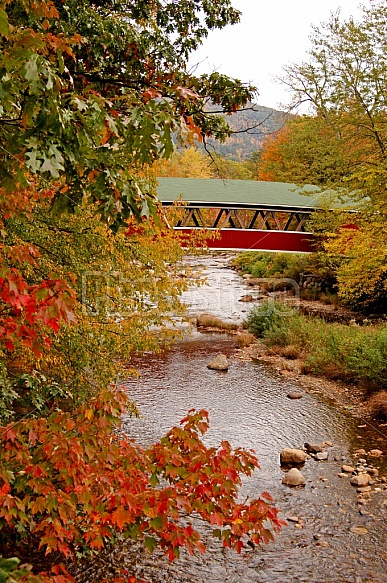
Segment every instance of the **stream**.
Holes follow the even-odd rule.
[[[180,558],[172,563],[159,552],[149,555],[140,545],[124,542],[99,557],[97,566],[84,569],[80,581],[90,581],[95,567],[111,574],[124,567],[136,576],[152,583],[269,583],[316,582],[387,583],[387,489],[373,493],[370,502],[363,506],[357,504],[356,488],[350,485],[349,478],[338,477],[342,464],[356,464],[355,450],[378,448],[387,453],[387,437],[381,433],[351,416],[349,412],[315,394],[309,394],[292,379],[282,377],[274,370],[258,362],[244,361],[235,357],[235,341],[231,335],[200,333],[195,330],[162,354],[144,356],[134,363],[141,375],[138,379],[129,379],[126,384],[129,397],[137,404],[142,418],[125,417],[122,430],[145,446],[152,443],[180,421],[191,408],[209,410],[210,428],[204,439],[206,445],[215,445],[225,438],[234,447],[254,448],[262,467],[243,483],[242,494],[254,497],[267,490],[272,494],[283,519],[293,518],[269,546],[241,551],[241,556],[223,547],[209,535],[210,529],[203,525],[199,528],[208,547],[207,554],[191,557],[183,550]],[[238,301],[246,292],[245,282],[233,271],[227,268],[229,256],[218,254],[191,259],[193,266],[204,266],[208,285],[190,290],[183,295],[191,316],[207,311],[225,320],[242,320],[250,308]],[[279,463],[279,452],[286,447],[303,448],[304,442],[319,443],[331,441],[326,462],[308,459],[301,470],[306,480],[305,488],[288,488],[281,483],[283,472]],[[230,367],[227,373],[208,370],[207,363],[218,353],[225,353],[230,359]],[[385,457],[368,459],[385,477],[387,470]],[[303,392],[303,399],[291,400],[286,395],[294,390]]]

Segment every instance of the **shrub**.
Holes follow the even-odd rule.
[[[268,265],[267,262],[260,259],[253,263],[249,271],[254,278],[257,278],[266,277],[267,273],[267,269]]]
[[[249,273],[254,277],[264,277],[287,278],[292,279],[299,283],[301,274],[305,272],[311,272],[320,275],[328,285],[328,287],[333,289],[335,285],[335,266],[330,263],[323,255],[318,253],[312,254],[287,253],[265,252],[257,252],[250,251],[239,254],[233,261],[233,266],[243,273]]]
[[[250,269],[255,262],[259,259],[269,254],[260,253],[253,251],[248,251],[241,253],[232,261],[232,265],[244,273],[251,273]]]
[[[248,330],[257,337],[265,337],[266,333],[277,325],[278,325],[283,317],[293,312],[286,307],[285,304],[279,302],[275,302],[271,300],[265,300],[264,302],[252,308],[247,318],[245,323]]]
[[[376,419],[383,421],[387,421],[387,392],[386,390],[380,391],[376,393],[370,398],[368,402],[370,414]]]
[[[266,302],[251,310],[246,322],[248,330],[259,337],[263,338],[267,345],[281,347],[280,353],[285,356],[288,348],[290,357],[298,356],[305,359],[302,368],[304,373],[323,375],[331,379],[339,379],[363,384],[371,391],[387,387],[387,326],[379,327],[360,327],[328,322],[319,318],[304,316],[293,311],[287,310],[286,306],[277,302]]]
[[[354,339],[351,352],[347,355],[346,362],[347,367],[353,374],[355,378],[364,382],[370,386],[387,387],[387,326],[381,328],[372,328],[357,329],[358,333]]]

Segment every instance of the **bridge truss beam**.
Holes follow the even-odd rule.
[[[190,203],[180,207],[173,206],[173,218],[170,226],[188,228],[221,229],[270,230],[296,232],[306,232],[305,225],[311,213],[310,209],[304,209],[297,207],[272,207],[236,206],[210,206],[203,203],[199,204]],[[173,203],[163,203],[163,207],[171,207]]]
[[[187,234],[194,229],[205,229],[209,231],[217,231],[218,235],[216,239],[209,237],[207,243],[210,248],[225,249],[247,249],[301,252],[313,252],[313,234],[306,232],[306,223],[312,212],[310,208],[282,206],[232,204],[218,203],[187,203],[177,207],[174,203],[163,202],[166,212],[167,219],[170,225],[181,232]]]

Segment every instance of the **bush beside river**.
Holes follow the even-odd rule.
[[[302,364],[300,368],[302,373],[323,376],[328,379],[339,380],[358,385],[364,388],[365,398],[369,398],[373,415],[387,421],[387,324],[361,326],[327,322],[321,318],[305,316],[281,302],[269,299],[254,307],[247,317],[246,324],[249,331],[259,338],[277,354],[290,359],[300,359]]]

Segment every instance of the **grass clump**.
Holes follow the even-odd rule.
[[[284,348],[288,347],[292,358],[298,357],[303,359],[302,372],[361,384],[368,388],[371,393],[381,389],[387,388],[387,325],[362,327],[344,324],[327,322],[323,319],[301,315],[294,310],[285,309],[283,304],[276,302],[268,302],[252,309],[246,321],[248,331],[263,339],[268,346],[275,347],[281,347],[280,352],[286,356]]]
[[[236,336],[235,341],[238,348],[245,348],[256,342],[256,337],[252,334],[248,332],[242,332]]]
[[[225,331],[237,330],[241,327],[238,324],[233,322],[225,322],[219,318],[210,314],[202,314],[197,317],[197,327],[202,328],[213,328]]]
[[[382,391],[379,391],[373,395],[371,397],[368,402],[369,409],[370,413],[374,418],[379,420],[383,422],[387,422],[387,391],[386,390]]]

